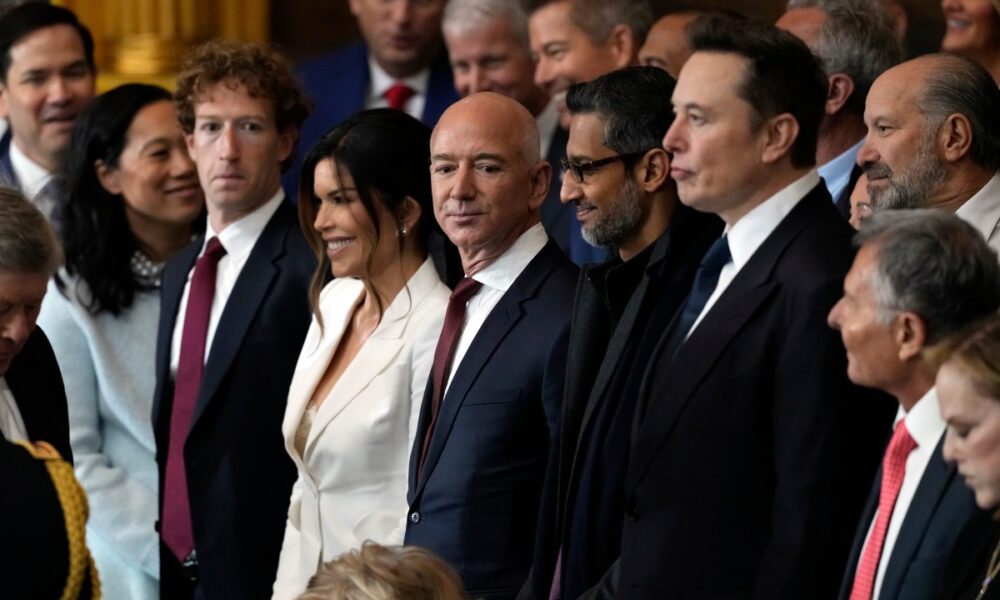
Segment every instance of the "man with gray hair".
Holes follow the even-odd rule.
[[[973,494],[964,484],[954,465],[946,463],[941,452],[946,425],[940,414],[934,386],[936,369],[924,358],[924,349],[1000,309],[1000,267],[995,253],[974,228],[953,214],[926,209],[877,213],[867,220],[854,241],[860,248],[845,279],[843,296],[828,315],[829,326],[839,330],[847,353],[849,378],[856,384],[879,389],[893,395],[899,402],[896,424],[859,525],[840,592],[840,599],[901,598],[912,600],[971,597],[980,583],[975,577],[995,534],[988,514],[978,511]]]
[[[514,99],[526,108],[534,117],[539,130],[542,156],[552,165],[558,165],[565,156],[567,133],[559,124],[556,102],[550,101],[548,93],[534,82],[535,69],[528,39],[527,15],[519,3],[508,0],[449,0],[445,6],[442,24],[442,30],[450,58],[456,90],[461,97],[483,91],[492,91]],[[562,171],[553,168],[548,194],[541,208],[541,220],[546,231],[565,254],[579,264],[601,260],[603,253],[588,246],[580,237],[580,228],[575,218],[575,211],[559,202]]]
[[[858,163],[867,173],[869,194],[875,210],[902,208],[935,208],[953,212],[976,228],[994,249],[1000,248],[1000,91],[988,72],[968,58],[947,54],[932,54],[907,61],[883,73],[874,83],[868,95],[865,112],[868,134],[858,154]]]
[[[48,340],[35,323],[50,279],[62,260],[60,247],[46,218],[24,198],[20,192],[9,188],[0,188],[0,435],[10,441],[24,440],[49,442],[68,461],[72,462],[65,391],[57,362]]]
[[[902,48],[893,30],[889,14],[880,0],[789,0],[786,11],[776,22],[777,26],[788,31],[805,42],[812,52],[821,59],[828,83],[828,92],[825,104],[825,115],[820,127],[816,158],[818,170],[839,210],[848,219],[850,215],[850,195],[862,170],[854,163],[866,133],[863,117],[865,99],[874,80],[882,73],[902,61]]]

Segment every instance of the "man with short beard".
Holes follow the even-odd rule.
[[[857,161],[868,176],[868,190],[874,210],[906,208],[935,208],[953,212],[976,228],[994,249],[1000,248],[1000,91],[991,77],[983,68],[969,59],[947,54],[936,54],[913,59],[888,70],[875,81],[867,97],[865,117],[868,132]]]
[[[561,202],[574,204],[584,240],[617,253],[609,262],[584,268],[577,289],[570,336],[560,444],[556,460],[550,462],[533,573],[520,598],[576,598],[596,584],[618,555],[624,511],[624,478],[637,391],[653,347],[691,287],[700,259],[720,232],[722,222],[713,215],[697,212],[679,203],[675,184],[669,176],[671,158],[659,143],[673,119],[667,99],[673,91],[674,79],[655,67],[635,67],[616,71],[568,89],[567,105],[571,119],[561,194]]]

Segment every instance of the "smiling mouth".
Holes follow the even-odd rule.
[[[596,211],[596,207],[594,205],[587,203],[578,203],[576,206],[576,215],[577,219],[581,221],[585,219],[589,214]]]
[[[326,251],[329,256],[331,256],[338,253],[355,241],[355,238],[337,238],[326,240]]]

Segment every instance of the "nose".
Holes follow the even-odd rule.
[[[452,187],[450,193],[451,198],[457,200],[470,200],[475,196],[474,169],[472,166],[461,165],[456,171]]]
[[[941,5],[943,10],[947,11],[950,10],[957,10],[960,6],[960,0],[942,0]]]
[[[662,147],[668,152],[672,154],[682,151],[679,119],[675,119],[665,134],[662,143]]]
[[[389,20],[397,26],[401,26],[409,22],[412,15],[413,6],[410,0],[396,0],[389,5],[388,12]]]
[[[313,225],[314,229],[318,232],[322,232],[325,230],[330,228],[332,219],[332,208],[331,204],[327,202],[317,201],[314,198],[312,201],[318,202],[318,206],[316,212]]]
[[[550,87],[554,79],[552,74],[551,61],[540,54],[535,65],[534,78],[535,84],[551,93]]]
[[[857,165],[863,167],[868,164],[873,164],[879,161],[880,155],[874,147],[870,140],[870,134],[866,136],[861,148],[859,149],[856,160]]]
[[[831,328],[839,331],[841,323],[841,308],[843,301],[842,297],[833,307],[830,311],[827,318],[827,323]]]
[[[35,324],[35,320],[28,315],[26,310],[22,307],[14,307],[3,323],[2,330],[0,330],[0,337],[13,341],[16,347],[20,348],[25,344]]]
[[[195,164],[191,158],[185,147],[181,144],[171,151],[170,174],[173,177],[179,179],[187,179],[195,176]]]
[[[62,76],[54,75],[51,80],[48,87],[48,91],[46,101],[53,104],[59,104],[69,102],[73,97],[72,87],[66,81]]]
[[[486,79],[484,75],[484,70],[478,66],[473,65],[470,69],[467,77],[467,81],[470,95],[481,91],[485,91]]]
[[[562,176],[562,183],[560,191],[560,199],[561,203],[566,204],[570,202],[577,201],[583,197],[582,188],[576,181],[572,175],[564,172]]]
[[[219,135],[218,142],[219,158],[223,160],[236,160],[239,156],[239,143],[237,134],[233,125],[225,124]]]
[[[958,458],[955,446],[955,434],[952,428],[948,427],[946,431],[943,447],[943,457],[948,462],[956,462]]]

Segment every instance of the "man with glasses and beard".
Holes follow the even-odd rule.
[[[908,61],[888,70],[875,81],[867,97],[865,117],[868,133],[857,159],[867,175],[869,196],[875,210],[906,208],[935,208],[953,212],[976,228],[994,249],[1000,248],[1000,91],[988,73],[973,61],[955,55],[935,54]]]
[[[566,99],[570,124],[560,201],[574,206],[585,242],[616,253],[607,263],[585,267],[578,285],[571,328],[559,455],[550,463],[533,573],[520,598],[576,598],[596,584],[618,556],[624,512],[624,479],[638,387],[655,344],[689,290],[701,258],[721,231],[722,221],[715,216],[690,209],[679,203],[676,185],[670,177],[671,159],[660,143],[674,117],[668,101],[676,81],[665,72],[652,66],[621,69],[569,88]]]

